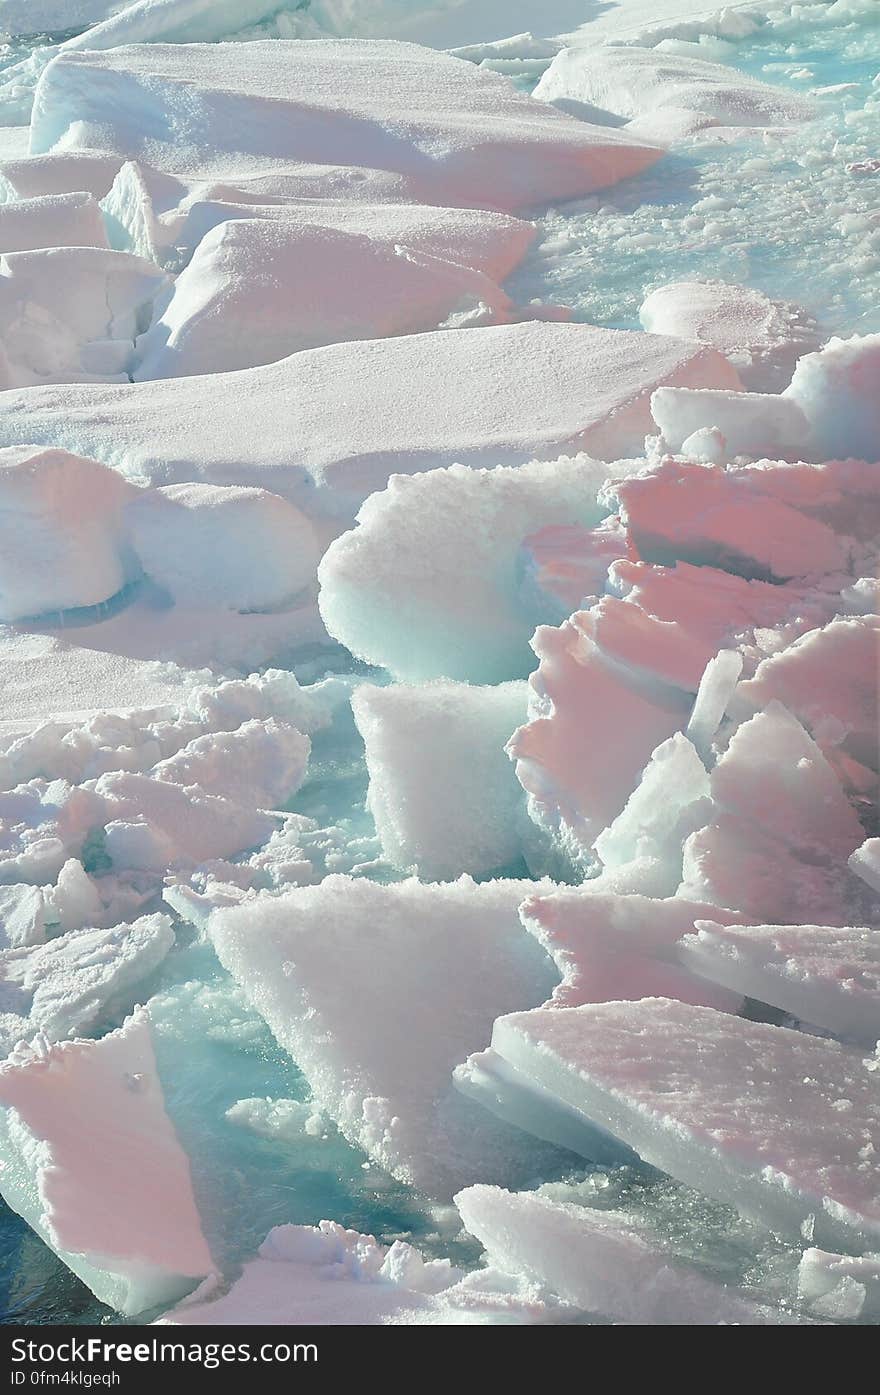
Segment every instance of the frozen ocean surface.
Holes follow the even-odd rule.
[[[704,58],[815,101],[818,115],[806,128],[714,135],[712,126],[680,141],[653,167],[587,198],[532,210],[538,237],[502,288],[516,306],[568,306],[576,321],[618,330],[641,330],[640,305],[654,289],[680,279],[721,279],[806,307],[822,338],[880,333],[880,74],[880,14],[856,2],[841,6],[840,22],[760,18],[738,37],[717,24],[672,20],[650,40],[667,54]],[[383,1171],[314,1106],[309,1083],[193,923],[177,916],[177,942],[158,970],[103,1012],[95,1037],[111,1031],[148,997],[164,1104],[190,1161],[203,1228],[218,1269],[233,1279],[276,1225],[314,1225],[328,1217],[390,1245],[399,1239],[470,1270],[482,1252],[447,1201],[438,1203]],[[711,1284],[726,1284],[755,1304],[776,1304],[780,1322],[794,1313],[802,1246],[630,1158],[589,1167],[566,1149],[549,1147],[550,1164],[531,1180],[546,1203],[607,1214],[668,1250]],[[371,810],[363,741],[346,699],[310,731],[311,752],[305,781],[274,818],[291,815],[274,854],[309,867],[308,881],[336,872],[388,885],[406,875],[387,858]],[[509,798],[516,835],[504,839],[504,865],[472,868],[476,879],[552,876],[558,883],[580,879],[577,841],[589,814],[563,799],[553,781],[565,777],[541,752]],[[0,1321],[8,1323],[119,1322],[14,1212],[0,1202]],[[365,681],[382,689],[390,677],[320,638],[320,623],[307,617],[300,646],[266,614],[236,616],[229,668],[274,667],[294,673],[304,687],[334,674],[344,684]],[[440,47],[478,45],[516,30],[572,35],[590,16],[591,0],[474,5],[471,20],[428,15],[413,39]],[[539,596],[544,626],[529,663],[552,681],[552,624],[566,618],[567,547],[575,558],[574,595],[594,595],[580,580],[577,522],[560,539],[550,510],[543,530],[516,559],[518,596]],[[735,602],[752,647],[750,678],[761,658],[759,635],[778,625],[790,638],[833,618],[833,603],[795,595],[784,617],[769,594],[778,579],[756,562]],[[646,755],[684,729],[709,654],[737,640],[707,618],[705,632],[687,634],[675,672],[662,670],[663,699]],[[726,804],[703,791],[682,793],[683,837],[704,839],[701,892],[711,883],[712,838],[729,837],[751,871],[756,856]],[[114,623],[112,608],[134,602],[140,618],[163,626],[169,596],[140,580],[96,607],[70,608],[70,632]],[[516,1120],[547,1106],[520,1070],[493,1051],[486,1073]],[[639,584],[608,522],[607,556],[619,569],[619,589],[602,618],[613,683],[626,661],[627,636],[617,631],[613,600]],[[533,91],[551,58],[506,59],[502,53],[485,59],[525,94]],[[12,40],[0,50],[0,81],[35,53],[81,31]],[[639,825],[633,798],[601,816],[643,853],[657,830]],[[589,526],[616,518],[627,492],[609,468],[594,490],[598,502]],[[186,669],[200,669],[213,641],[209,629],[200,648],[178,642],[174,656]],[[112,862],[100,839],[77,852],[87,872],[106,873]],[[837,923],[853,923],[859,896],[834,884],[827,904],[845,906]],[[539,691],[527,712],[524,704],[513,746],[546,716]],[[30,94],[4,91],[3,121],[18,125]],[[612,881],[608,891],[666,896],[649,881]],[[273,18],[240,37],[299,37]],[[412,716],[415,742],[432,739],[430,710]],[[848,746],[845,772],[858,799],[861,764]],[[784,1013],[747,1003],[746,1014],[791,1025]],[[374,715],[361,701],[360,729],[381,720],[382,702],[373,697]],[[464,764],[473,759],[467,730],[452,755]],[[220,880],[245,855],[217,855]],[[796,877],[811,855],[785,847]],[[271,857],[260,866],[258,886],[274,886]],[[469,814],[481,828],[486,819],[477,792]],[[706,563],[681,551],[678,573]],[[851,616],[860,613],[860,581],[852,585]],[[624,875],[646,877],[634,856]],[[552,1145],[560,1140],[537,1123],[534,1131]],[[474,1220],[492,1263],[503,1265]],[[606,114],[600,120],[619,130],[625,119]],[[723,382],[700,381],[692,386],[723,390]],[[374,724],[367,741],[389,740]],[[831,1318],[859,1315],[831,1305]],[[112,655],[116,629],[108,629],[106,647]],[[552,840],[563,830],[564,857]],[[523,679],[520,668],[499,678]]]

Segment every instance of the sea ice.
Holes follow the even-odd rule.
[[[512,1193],[496,1187],[477,1185],[458,1193],[455,1200],[467,1230],[483,1243],[490,1263],[508,1272],[526,1275],[578,1309],[629,1325],[755,1325],[779,1323],[780,1314],[751,1303],[744,1295],[702,1276],[698,1271],[676,1261],[675,1255],[621,1213],[593,1210],[528,1192]]]
[[[666,458],[656,467],[615,484],[622,519],[642,560],[667,565],[680,561],[723,568],[747,576],[773,581],[847,569],[849,559],[845,538],[839,538],[829,526],[773,495],[773,471],[728,471],[720,466],[698,464]]]
[[[226,179],[243,166],[254,171],[293,161],[358,164],[405,174],[418,201],[496,208],[505,211],[587,193],[638,173],[661,157],[659,148],[613,129],[586,126],[532,101],[501,76],[423,47],[382,42],[267,41],[250,45],[138,44],[99,51],[66,47],[46,66],[34,95],[30,148],[34,154],[95,144],[175,173]]]
[[[19,1041],[30,1040],[39,1031],[48,1043],[76,1037],[93,1031],[108,1004],[128,994],[133,987],[157,969],[173,945],[175,937],[169,916],[158,914],[107,929],[79,929],[64,934],[44,944],[0,951],[0,1058],[7,1056]]]
[[[683,451],[686,443],[693,447],[697,439],[704,443],[707,431],[716,434],[718,446],[726,459],[732,460],[741,455],[756,457],[765,456],[786,458],[805,453],[810,433],[809,423],[800,405],[789,396],[769,393],[661,388],[652,397],[651,410],[660,433],[661,445],[669,451]]]
[[[343,1134],[393,1175],[434,1195],[446,1196],[470,1179],[532,1176],[539,1165],[528,1139],[491,1121],[452,1089],[452,1069],[488,1040],[493,1020],[509,1006],[543,1002],[558,979],[551,960],[519,923],[516,907],[536,883],[498,880],[477,885],[467,876],[452,884],[420,884],[415,879],[387,886],[343,876],[328,876],[320,885],[253,897],[212,914],[207,929],[219,957],[292,1056],[310,1084],[317,1107],[334,1120]]]
[[[529,720],[514,733],[507,747],[529,799],[530,811],[537,822],[557,834],[576,863],[587,857],[596,837],[619,815],[656,747],[686,725],[694,694],[607,654],[597,636],[594,612],[582,610],[556,628],[538,626],[532,643],[540,664],[530,680]],[[646,618],[637,606],[618,600],[606,632],[626,631],[638,650]],[[650,636],[645,655],[650,662]]]
[[[261,488],[229,487],[196,483],[170,486],[133,495],[124,512],[132,546],[145,573],[179,603],[243,611],[272,609],[286,604],[314,579],[319,548],[311,522],[288,501]]]
[[[653,998],[635,1002],[612,1002],[566,1009],[538,1009],[497,1019],[493,1032],[493,1052],[534,1086],[545,1102],[556,1098],[562,1111],[611,1131],[653,1165],[708,1194],[736,1206],[742,1214],[798,1241],[807,1232],[821,1245],[852,1252],[876,1249],[880,1228],[877,1146],[880,1110],[872,1061],[834,1042],[672,1000]]]
[[[800,407],[809,424],[810,432],[809,444],[814,458],[824,460],[854,458],[874,462],[880,461],[880,408],[878,394],[880,379],[880,333],[847,338],[832,338],[822,349],[799,360],[790,385],[785,391],[785,398]]]
[[[98,463],[61,450],[27,446],[10,446],[0,451],[0,620],[6,622],[99,604],[114,596],[134,574],[125,554],[122,509],[134,490],[119,474]]]
[[[166,1112],[156,1067],[150,1018],[142,1008],[117,1030],[97,1041],[73,1041],[52,1046],[38,1035],[31,1046],[22,1045],[0,1067],[0,1146],[4,1160],[0,1188],[7,1201],[101,1300],[127,1316],[178,1300],[214,1269],[194,1201],[189,1165]]]
[[[809,120],[817,110],[812,102],[789,91],[771,86],[725,65],[650,48],[608,45],[603,47],[569,48],[557,55],[535,89],[535,97],[576,114],[581,104],[598,107],[624,117],[646,117],[671,110],[697,113],[706,119],[705,124],[720,122],[725,125],[764,127]]]
[[[91,791],[72,786],[63,780],[34,779],[0,793],[0,884],[30,883],[40,885],[55,878],[71,856],[78,856],[90,831],[100,823],[101,803]]]
[[[26,199],[0,205],[0,253],[20,252],[46,248],[80,246],[105,248],[109,246],[100,207],[92,194],[79,192]]]
[[[589,881],[583,888],[558,890],[546,895],[530,895],[520,907],[520,919],[552,958],[562,977],[547,1005],[565,1008],[592,1002],[631,999],[660,995],[734,1012],[742,1008],[741,994],[702,981],[680,966],[676,944],[700,917],[715,913],[713,908],[676,897],[658,898],[637,894],[618,895],[595,889]]]
[[[387,247],[368,237],[309,223],[245,218],[222,222],[203,237],[191,261],[178,278],[169,301],[138,344],[137,381],[228,371],[274,362],[298,351],[346,341],[436,329],[449,318],[455,325],[506,323],[515,318],[509,298],[483,273],[398,247]]]
[[[138,257],[94,247],[66,247],[5,254],[0,261],[0,340],[4,387],[24,387],[35,383],[89,381],[104,378],[126,382],[136,337],[151,313],[152,301],[167,280],[158,267]]]
[[[397,677],[416,680],[441,676],[487,683],[526,675],[533,662],[528,646],[534,627],[534,606],[523,605],[518,576],[521,544],[538,527],[576,521],[591,531],[609,510],[597,502],[598,493],[615,470],[581,455],[552,461],[537,461],[514,468],[471,469],[459,464],[409,476],[392,476],[385,491],[375,494],[361,507],[356,528],[333,542],[319,568],[321,612],[330,633],[361,657],[391,670]],[[616,555],[626,553],[622,542]]]
[[[835,1321],[861,1318],[877,1322],[880,1318],[880,1255],[855,1256],[834,1254],[815,1248],[804,1250],[798,1273],[798,1296],[808,1309],[819,1318]]]
[[[585,449],[611,459],[641,452],[650,421],[649,396],[659,382],[727,386],[736,372],[715,350],[662,337],[595,329],[587,325],[527,323],[480,330],[454,330],[337,345],[296,354],[276,364],[227,374],[135,384],[35,388],[0,395],[0,444],[16,444],[22,440],[62,446],[107,462],[142,484],[164,485],[197,481],[222,485],[260,485],[296,502],[312,515],[327,512],[349,518],[368,495],[385,487],[390,475],[462,463],[473,466],[511,465]]]
[[[847,869],[847,859],[863,840],[860,822],[835,773],[803,726],[777,700],[737,729],[709,779],[713,811],[705,827],[691,834],[684,844],[682,895],[735,909],[758,923],[792,923],[847,924],[854,880]]]
[[[207,733],[196,738],[173,755],[157,763],[152,772],[155,779],[188,788],[194,784],[206,793],[229,799],[243,806],[277,809],[292,796],[304,780],[310,751],[310,739],[288,723],[271,718],[264,721],[250,720],[232,731]]]
[[[363,738],[370,782],[367,802],[374,819],[385,857],[397,868],[414,870],[424,880],[445,880],[464,872],[485,873],[511,864],[522,851],[518,821],[523,794],[503,746],[525,715],[528,689],[523,681],[485,687],[439,681],[417,685],[359,686],[351,697],[355,720]]]
[[[698,974],[758,1000],[778,1006],[795,1017],[871,1048],[880,1037],[880,935],[876,929],[809,925],[773,926],[723,926],[711,919],[695,920],[695,933],[684,935],[678,952],[682,962]]]
[[[773,300],[753,288],[716,281],[669,282],[652,291],[643,302],[639,314],[642,325],[648,332],[668,334],[713,345],[733,363],[746,387],[758,392],[780,391],[790,383],[796,359],[819,346],[818,328],[802,307]]]
[[[7,156],[4,150],[0,162],[0,203],[11,203],[48,196],[89,194],[99,201],[108,194],[123,161],[120,156],[99,149],[89,150],[62,151],[38,155]]]

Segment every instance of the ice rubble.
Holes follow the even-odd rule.
[[[521,95],[501,76],[420,46],[372,42],[260,41],[251,45],[131,45],[100,51],[64,48],[43,72],[34,95],[30,149],[36,154],[94,144],[174,173],[219,178],[234,176],[241,167],[255,172],[299,161],[364,165],[404,174],[415,200],[507,210],[586,193],[639,172],[660,157],[659,148],[623,132],[580,124]]]
[[[244,900],[239,906],[214,911],[207,929],[218,955],[306,1076],[318,1106],[343,1132],[393,1175],[439,1197],[478,1177],[531,1176],[538,1165],[532,1142],[500,1127],[453,1091],[452,1069],[489,1036],[492,1022],[506,1006],[543,1002],[557,980],[551,961],[518,922],[517,906],[536,884],[508,879],[476,884],[467,876],[454,883],[424,885],[412,880],[386,886],[342,876],[330,876],[318,885]],[[344,981],[337,972],[342,957],[347,967]]]
[[[804,1251],[799,1268],[798,1289],[800,1299],[816,1316],[826,1320],[849,1320],[861,1317],[876,1321],[880,1318],[880,1256],[860,1256],[838,1255],[812,1247]]]
[[[852,927],[840,928],[810,925],[776,926],[721,926],[713,920],[694,920],[695,933],[685,935],[679,948],[679,958],[697,973],[761,1001],[772,1004],[809,1023],[824,1028],[845,1039],[873,1047],[880,1036],[880,955],[876,929]]]
[[[309,349],[269,366],[194,379],[172,379],[132,385],[74,385],[0,394],[0,445],[29,441],[66,447],[110,464],[131,478],[159,486],[194,482],[265,487],[313,514],[351,517],[366,497],[386,485],[391,474],[459,463],[475,466],[522,463],[584,448],[611,459],[640,451],[650,423],[649,397],[658,383],[731,386],[736,372],[715,350],[667,338],[595,329],[584,325],[527,323],[480,330],[452,330]],[[193,413],[198,412],[199,432],[192,431]]]
[[[784,1320],[778,1310],[770,1310],[680,1264],[662,1245],[632,1224],[626,1216],[579,1207],[533,1193],[513,1193],[480,1184],[460,1192],[455,1199],[467,1230],[483,1243],[490,1263],[505,1271],[526,1275],[581,1310],[627,1324],[646,1325],[775,1325]]]
[[[149,1016],[142,1008],[117,1030],[96,1042],[79,1040],[52,1046],[38,1035],[31,1046],[20,1046],[0,1067],[0,1128],[5,1162],[0,1187],[6,1203],[19,1212],[99,1298],[123,1314],[133,1315],[180,1298],[214,1269],[194,1202],[188,1162],[166,1113],[157,1071]],[[148,1175],[143,1172],[144,1157],[150,1158]]]
[[[389,249],[365,236],[301,223],[289,225],[279,220],[237,219],[221,223],[201,239],[191,262],[176,281],[171,299],[139,343],[139,363],[133,377],[138,381],[228,371],[277,361],[296,351],[340,342],[434,329],[449,319],[458,324],[505,323],[514,318],[509,298],[482,273],[397,247]],[[346,274],[340,287],[339,266],[345,264]]]
[[[364,741],[369,783],[368,802],[386,858],[396,867],[415,871],[424,880],[445,880],[464,872],[483,873],[504,868],[522,852],[517,812],[523,796],[503,747],[508,736],[525,716],[527,696],[524,681],[484,687],[442,681],[417,685],[359,686],[351,698],[355,719]]]
[[[772,300],[757,290],[717,281],[668,283],[653,290],[642,303],[639,314],[642,325],[649,332],[666,334],[711,344],[732,361],[747,389],[766,393],[780,391],[789,385],[796,361],[801,355],[819,348],[819,329],[802,307]]]
[[[725,65],[706,62],[700,58],[636,47],[607,46],[587,49],[569,48],[557,55],[535,89],[535,97],[576,114],[582,105],[599,108],[623,117],[642,118],[639,130],[647,134],[655,112],[667,117],[670,112],[696,114],[707,125],[770,127],[808,120],[815,112],[811,101],[744,75]]]
[[[5,1057],[21,1040],[30,1040],[38,1032],[50,1043],[83,1035],[95,1029],[108,1003],[121,998],[157,968],[175,942],[169,916],[153,915],[108,929],[78,929],[62,935],[43,945],[0,951],[0,1052]]]
[[[662,998],[648,998],[636,1003],[613,1002],[561,1010],[539,1009],[498,1019],[493,1030],[491,1057],[512,1068],[522,1083],[522,1115],[534,1106],[538,1116],[555,1104],[562,1116],[610,1130],[652,1164],[708,1194],[735,1205],[743,1214],[796,1241],[805,1234],[832,1248],[855,1253],[876,1248],[880,1229],[875,1148],[879,1123],[874,1061],[831,1041]]]

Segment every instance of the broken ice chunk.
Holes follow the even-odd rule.
[[[0,621],[11,621],[98,604],[117,594],[132,574],[131,564],[126,562],[121,509],[134,491],[116,472],[99,463],[58,450],[21,446],[0,450]]]
[[[809,925],[761,926],[720,925],[712,919],[695,920],[695,933],[685,935],[678,949],[682,962],[696,973],[757,1000],[777,1006],[795,1017],[871,1048],[880,1037],[880,933],[876,929]]]
[[[682,895],[739,910],[748,918],[764,923],[813,922],[845,924],[848,919],[847,900],[852,891],[845,861],[863,839],[860,823],[829,763],[799,722],[776,701],[738,728],[709,779],[714,813],[705,827],[689,836],[684,847]]]
[[[771,480],[765,489],[759,472],[729,472],[720,467],[688,463],[667,458],[658,467],[620,482],[614,487],[621,506],[621,515],[642,560],[668,565],[680,561],[723,568],[741,575],[771,580],[844,570],[848,560],[846,545],[824,522],[806,515],[770,494]]]
[[[487,1043],[495,1017],[510,1005],[543,1002],[558,978],[549,957],[518,921],[517,906],[536,883],[500,880],[477,885],[467,876],[452,884],[421,884],[414,880],[385,886],[344,876],[328,876],[320,885],[255,897],[212,914],[207,929],[219,957],[306,1076],[318,1107],[335,1121],[342,1133],[398,1178],[440,1197],[471,1179],[533,1175],[539,1164],[530,1141],[490,1119],[453,1090],[452,1070],[468,1053]]]
[[[812,458],[825,460],[853,458],[873,462],[880,460],[880,398],[880,333],[843,339],[833,338],[818,352],[807,355],[798,362],[790,385],[785,391],[785,398],[799,407],[809,423]]]
[[[529,808],[536,820],[558,834],[575,860],[587,855],[596,838],[622,810],[653,750],[686,724],[693,696],[666,679],[658,680],[605,653],[596,639],[593,612],[579,612],[557,629],[539,626],[532,642],[541,664],[530,681],[529,722],[513,734],[507,748],[516,765],[517,775],[530,797]],[[638,638],[645,629],[645,615],[634,605],[619,601],[606,634],[638,652]],[[644,657],[667,657],[665,648],[656,635],[654,647]]]
[[[145,491],[132,497],[125,513],[134,549],[146,573],[180,603],[233,609],[243,611],[278,607],[289,601],[314,579],[319,548],[312,525],[289,501],[262,489],[192,483]]]
[[[479,271],[354,232],[305,222],[241,218],[217,224],[199,243],[191,261],[176,280],[173,293],[137,347],[136,381],[220,372],[271,363],[299,351],[335,343],[437,329],[454,316],[460,324],[506,324],[516,317],[510,298],[490,278]]]
[[[556,1099],[565,1113],[610,1130],[650,1163],[705,1193],[735,1205],[742,1214],[798,1241],[807,1226],[820,1244],[851,1252],[876,1249],[880,1238],[880,1151],[880,1104],[872,1062],[836,1043],[663,998],[630,1003],[615,1002],[565,1009],[540,1009],[497,1019],[493,1032],[493,1049],[549,1100]]]
[[[58,151],[39,155],[3,156],[0,160],[0,202],[9,203],[47,196],[87,193],[100,201],[109,191],[122,162],[121,156],[96,149],[92,150]],[[0,22],[5,22],[5,12],[0,9]]]
[[[109,246],[100,207],[92,195],[80,192],[26,199],[0,205],[0,253],[13,253],[45,248],[82,246],[104,248]]]
[[[763,127],[808,120],[815,114],[815,104],[797,94],[771,86],[723,64],[708,62],[699,57],[640,47],[606,45],[563,49],[555,58],[535,90],[535,97],[576,113],[579,104],[588,103],[625,117],[645,116],[668,109],[696,112],[728,125]]]
[[[152,771],[153,778],[186,788],[195,785],[208,794],[230,799],[242,806],[269,809],[279,808],[296,792],[305,777],[311,745],[309,739],[290,724],[270,718],[264,721],[247,721],[234,731],[207,733],[195,739],[173,755],[155,765]]]
[[[865,840],[850,856],[848,864],[851,869],[876,892],[880,893],[880,838],[871,838]]]
[[[820,346],[817,326],[801,307],[771,299],[753,288],[716,281],[681,281],[660,286],[648,295],[638,313],[645,330],[712,344],[734,363],[746,388],[770,394],[789,385],[797,357]]]
[[[712,740],[722,720],[743,668],[742,654],[734,650],[721,650],[707,665],[702,678],[686,733],[696,750],[705,758],[710,754]]]
[[[665,449],[678,452],[700,432],[717,431],[723,439],[725,460],[739,456],[802,457],[809,437],[809,424],[799,404],[786,396],[748,392],[680,387],[658,388],[652,398],[651,411]]]
[[[174,944],[174,934],[169,916],[153,915],[108,929],[83,929],[67,932],[43,945],[0,951],[0,1058],[8,1054],[19,1040],[29,1040],[38,1030],[49,1043],[86,1034],[95,1026],[106,1005],[125,994],[157,968]]]
[[[195,1204],[188,1162],[167,1115],[157,1074],[149,1015],[141,1008],[120,1028],[98,1041],[77,1041],[51,1046],[38,1036],[32,1046],[22,1046],[0,1066],[0,1190],[7,1201],[101,1300],[127,1316],[178,1300],[213,1268]]]
[[[547,1006],[570,1007],[586,1003],[663,995],[732,1012],[738,1012],[743,1004],[739,993],[701,981],[678,963],[677,942],[707,910],[706,906],[675,897],[657,898],[636,894],[619,895],[594,889],[590,881],[581,888],[557,890],[549,894],[529,896],[520,907],[521,922],[553,959],[562,977]]]
[[[818,1317],[834,1321],[859,1319],[877,1322],[880,1318],[880,1255],[866,1255],[858,1257],[830,1253],[814,1247],[804,1251],[798,1271],[798,1296],[808,1309]]]
[[[524,682],[485,687],[440,681],[421,685],[360,686],[351,697],[355,720],[364,741],[369,778],[368,802],[386,858],[398,868],[415,870],[422,879],[434,880],[501,869],[522,853],[518,819],[524,795],[503,746],[525,716],[528,690]]]
[[[455,1200],[467,1230],[483,1243],[490,1262],[502,1270],[525,1274],[580,1310],[622,1323],[660,1325],[774,1324],[784,1320],[781,1314],[751,1303],[744,1295],[702,1276],[699,1272],[675,1261],[675,1256],[623,1214],[589,1209],[528,1192],[514,1193],[480,1184],[458,1193]]]
[[[525,675],[532,661],[527,644],[534,628],[533,608],[522,603],[517,575],[518,551],[523,539],[541,525],[578,522],[587,530],[600,523],[608,510],[596,501],[613,468],[583,456],[475,471],[460,465],[410,476],[392,476],[386,489],[361,506],[356,529],[333,542],[319,568],[321,613],[332,634],[356,653],[408,680],[442,676],[476,682],[493,682]]]
[[[695,747],[680,733],[676,733],[656,748],[642,774],[641,779],[620,814],[596,839],[595,850],[603,869],[601,875],[605,886],[622,891],[643,892],[652,896],[674,895],[681,881],[681,851],[684,840],[704,824],[710,812],[709,777]]]
[[[223,178],[243,168],[255,171],[298,160],[386,168],[408,176],[411,201],[481,206],[504,210],[587,193],[639,172],[659,159],[660,149],[620,131],[584,126],[533,101],[500,76],[435,51],[409,44],[318,41],[260,41],[243,45],[136,45],[99,52],[68,44],[43,72],[32,115],[31,150],[38,154],[62,143],[65,149],[94,143],[98,131],[102,148],[145,160],[167,171]]]
[[[740,685],[737,697],[761,707],[776,698],[810,729],[816,742],[827,753],[839,747],[857,762],[876,771],[879,761],[878,676],[880,672],[880,617],[870,616],[835,619],[825,627],[809,631],[779,653],[763,659],[752,678]]]
[[[74,787],[61,779],[50,781],[35,779],[0,794],[0,885],[21,882],[40,884],[55,878],[69,857],[78,855],[91,829],[100,823],[102,803],[90,790]]]

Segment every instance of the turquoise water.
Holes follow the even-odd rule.
[[[880,176],[848,173],[846,166],[880,155],[880,4],[875,17],[840,29],[813,27],[807,36],[772,31],[756,39],[706,47],[705,56],[804,95],[818,88],[845,84],[848,91],[815,96],[821,112],[815,123],[782,140],[754,134],[734,145],[681,145],[646,174],[595,197],[548,212],[540,220],[543,237],[506,286],[516,300],[554,300],[574,308],[577,319],[616,328],[639,328],[638,307],[650,290],[671,280],[697,277],[728,280],[806,305],[826,334],[868,333],[880,329]]]
[[[880,176],[858,178],[845,166],[880,154],[880,90],[875,81],[880,35],[880,16],[876,22],[798,34],[775,30],[706,54],[798,92],[845,83],[846,91],[817,97],[822,113],[810,129],[782,142],[755,136],[737,144],[682,147],[646,175],[598,197],[543,214],[540,244],[507,285],[520,301],[536,297],[568,303],[582,320],[630,329],[638,325],[638,305],[653,286],[679,277],[710,276],[741,282],[806,305],[826,332],[849,333],[880,328]],[[230,1121],[225,1112],[241,1098],[305,1099],[303,1077],[243,1000],[208,948],[181,927],[180,942],[152,984],[141,985],[139,999],[154,991],[159,1061],[168,1107],[192,1161],[199,1201],[214,1254],[228,1272],[256,1249],[270,1227],[283,1222],[313,1223],[327,1216],[388,1241],[405,1235],[429,1251],[469,1262],[476,1254],[451,1242],[440,1214],[375,1168],[328,1127],[322,1134],[269,1139]],[[725,1211],[670,1183],[650,1184],[636,1173],[623,1172],[570,1179],[569,1194],[590,1205],[625,1207],[647,1219],[712,1271],[771,1287],[775,1266],[788,1273],[792,1257]],[[355,862],[378,880],[395,875],[381,862],[368,812],[362,752],[348,720],[315,741],[310,779],[290,807],[317,820],[316,845],[326,844],[329,870]],[[116,1321],[14,1214],[4,1209],[0,1222],[0,1321],[30,1323]],[[0,49],[0,70],[22,59],[26,47]],[[105,1029],[115,1026],[132,1004],[120,1003]]]

